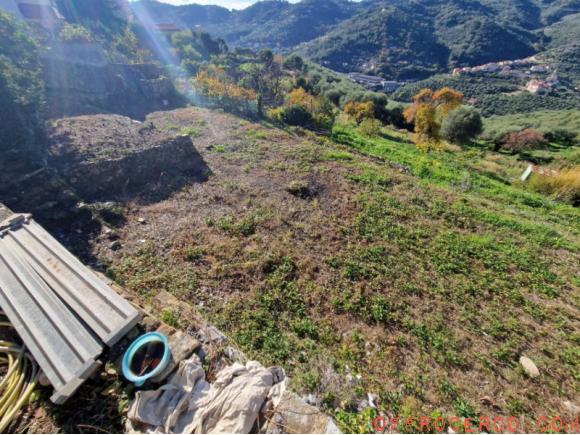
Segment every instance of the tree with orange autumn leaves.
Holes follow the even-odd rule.
[[[415,127],[415,132],[414,141],[418,147],[426,151],[441,148],[440,130],[443,119],[453,110],[459,107],[463,104],[463,93],[448,87],[445,87],[437,91],[430,89],[423,89],[413,97],[413,103],[404,112],[405,119],[410,123],[414,123]]]
[[[228,76],[224,70],[215,66],[211,66],[199,71],[194,79],[196,89],[200,94],[217,103],[221,107],[227,110],[236,111],[244,111],[248,112],[251,103],[256,101],[257,95],[255,91],[238,85]]]

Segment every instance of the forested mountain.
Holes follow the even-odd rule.
[[[486,0],[473,1],[459,0],[422,0],[408,1],[390,0],[373,2],[373,6],[366,11],[340,24],[327,34],[306,44],[301,50],[314,60],[338,70],[348,71],[361,69],[391,78],[421,78],[438,71],[447,71],[452,67],[482,64],[488,62],[526,57],[544,49],[550,39],[542,32],[545,26],[571,13],[580,11],[580,1],[558,1],[541,3],[530,0],[512,0],[508,1]]]
[[[196,5],[174,6],[151,0],[132,3],[136,15],[146,14],[156,23],[172,23],[184,28],[200,27],[216,36],[223,37],[230,46],[271,47],[281,50],[297,49],[313,60],[338,71],[350,71],[359,70],[395,79],[418,79],[442,72],[447,72],[451,67],[482,64],[488,62],[526,57],[552,46],[566,44],[576,20],[560,21],[580,12],[580,0],[364,0],[360,2],[345,0],[304,0],[296,4],[275,0],[261,1],[241,11],[229,10],[221,7]]]
[[[153,0],[144,0],[130,4],[134,14],[145,22],[151,21],[166,24],[171,23],[181,27],[188,28],[198,26],[207,26],[226,22],[230,19],[232,14],[228,9],[217,6],[208,6],[193,4],[181,6],[175,6]]]
[[[336,24],[351,17],[366,7],[366,3],[353,2],[349,0],[305,0],[296,4],[275,0],[261,1],[241,11],[231,10],[216,6],[205,6],[194,4],[179,6],[173,6],[153,0],[146,0],[132,4],[134,12],[139,17],[145,16],[158,23],[170,23],[187,28],[200,26],[211,33],[224,38],[229,44],[255,47],[258,46],[284,48],[291,48],[303,42],[311,40],[323,34]]]

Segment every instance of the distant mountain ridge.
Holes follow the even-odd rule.
[[[144,0],[131,4],[136,16],[147,17],[156,23],[173,24],[183,28],[201,28],[224,39],[229,45],[255,48],[269,47],[284,51],[295,50],[317,62],[338,71],[362,71],[394,79],[419,79],[460,66],[468,66],[503,60],[522,58],[567,42],[564,36],[552,41],[557,30],[559,36],[563,33],[561,23],[567,16],[580,13],[580,0],[364,0],[360,2],[345,0],[304,0],[298,3],[276,0],[265,0],[239,11],[216,6],[190,5],[174,6],[153,0]]]
[[[172,24],[185,28],[201,27],[205,30],[226,40],[229,44],[255,48],[268,47],[287,49],[322,35],[335,25],[355,15],[366,7],[366,2],[355,2],[348,0],[304,0],[296,4],[278,0],[267,0],[258,2],[242,10],[231,10],[218,6],[207,6],[195,4],[175,6],[153,0],[143,0],[132,4],[133,12],[138,16],[157,23]]]

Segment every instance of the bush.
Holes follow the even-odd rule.
[[[580,206],[580,165],[563,171],[554,176],[546,176],[538,174],[534,174],[530,181],[530,187],[534,190],[540,193],[552,196],[556,199],[570,203],[575,206]]]
[[[301,72],[304,68],[304,60],[299,56],[295,54],[292,54],[285,59],[283,63],[283,67],[288,70]]]
[[[467,107],[460,107],[450,112],[448,116],[443,121],[441,129],[441,137],[450,142],[458,144],[466,143],[482,133],[483,128],[483,124],[481,116],[475,109]]]
[[[388,123],[400,129],[406,129],[410,131],[414,131],[414,124],[407,122],[404,115],[404,107],[400,106],[396,106],[391,109],[389,113]]]
[[[279,115],[279,120],[289,125],[296,126],[300,126],[304,127],[313,124],[313,118],[310,112],[300,105],[290,105],[282,108]]]
[[[70,24],[66,23],[62,28],[59,34],[59,39],[64,42],[91,42],[95,39],[92,34],[88,29],[83,26],[79,24]]]
[[[331,89],[325,93],[326,98],[332,102],[335,106],[339,106],[341,98],[345,95],[343,91],[338,90],[334,89]]]
[[[503,149],[507,150],[513,153],[519,153],[540,148],[548,143],[543,133],[534,129],[529,128],[518,132],[507,133],[504,137],[499,140],[499,146]]]
[[[13,149],[29,149],[33,151],[41,151],[38,144],[42,143],[44,95],[44,84],[42,80],[38,42],[30,36],[31,32],[26,25],[19,23],[11,14],[0,11],[0,150]]]
[[[373,119],[375,112],[375,107],[372,101],[366,102],[350,102],[346,104],[344,108],[344,112],[351,117],[356,120],[356,122],[360,124],[364,119]]]
[[[380,133],[382,124],[379,120],[375,119],[364,119],[360,124],[358,128],[359,133],[365,136],[370,137],[377,137]]]
[[[556,129],[549,131],[545,132],[545,138],[550,142],[558,144],[564,146],[573,146],[578,143],[578,139],[577,134],[571,131],[564,129]]]

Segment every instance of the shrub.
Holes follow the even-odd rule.
[[[288,94],[287,98],[287,102],[288,106],[300,106],[309,111],[313,112],[317,109],[318,102],[316,97],[309,93],[304,89],[304,88],[300,87],[293,90]]]
[[[59,34],[59,39],[64,42],[90,42],[94,40],[92,33],[85,27],[79,24],[70,24],[66,23],[62,28]]]
[[[326,91],[325,95],[334,105],[339,106],[341,98],[345,95],[343,91],[334,89],[333,89]]]
[[[374,119],[375,108],[374,104],[371,100],[367,102],[350,102],[345,105],[344,112],[351,117],[356,120],[356,122],[360,124],[364,119]]]
[[[534,174],[530,181],[530,187],[534,190],[540,193],[552,196],[556,199],[570,203],[575,206],[580,206],[580,165],[563,171],[554,176],[546,176],[538,174]]]
[[[295,71],[302,71],[304,67],[304,63],[303,59],[299,56],[295,54],[293,54],[289,56],[284,60],[283,67],[288,70]]]
[[[39,56],[40,48],[37,40],[32,37],[32,33],[26,25],[18,22],[13,16],[0,10],[0,150],[27,148],[35,152],[41,150],[43,127],[44,88],[41,71],[41,65]]]
[[[370,137],[377,137],[380,133],[382,124],[379,120],[375,119],[364,119],[360,124],[358,128],[359,133],[365,136]]]
[[[545,138],[550,142],[565,146],[575,146],[578,142],[578,138],[576,133],[565,129],[556,129],[549,131],[545,132]]]
[[[529,128],[518,132],[507,133],[499,142],[500,147],[513,153],[518,153],[537,149],[547,144],[547,141],[543,133],[534,129]]]
[[[403,111],[404,113],[404,108],[400,106],[396,106],[391,109],[389,113],[388,123],[400,129],[406,129],[410,131],[414,131],[414,123],[408,123],[404,116]]]
[[[296,126],[307,126],[313,123],[313,118],[310,112],[300,105],[292,105],[282,108],[279,119],[283,122],[289,125]]]
[[[483,129],[483,125],[481,115],[475,109],[467,107],[460,107],[450,112],[448,116],[443,121],[441,128],[441,137],[450,142],[458,144],[465,143],[473,139],[481,133]]]
[[[315,113],[313,116],[313,121],[316,126],[325,129],[331,129],[334,123],[334,116],[331,115],[333,114],[325,113]]]

